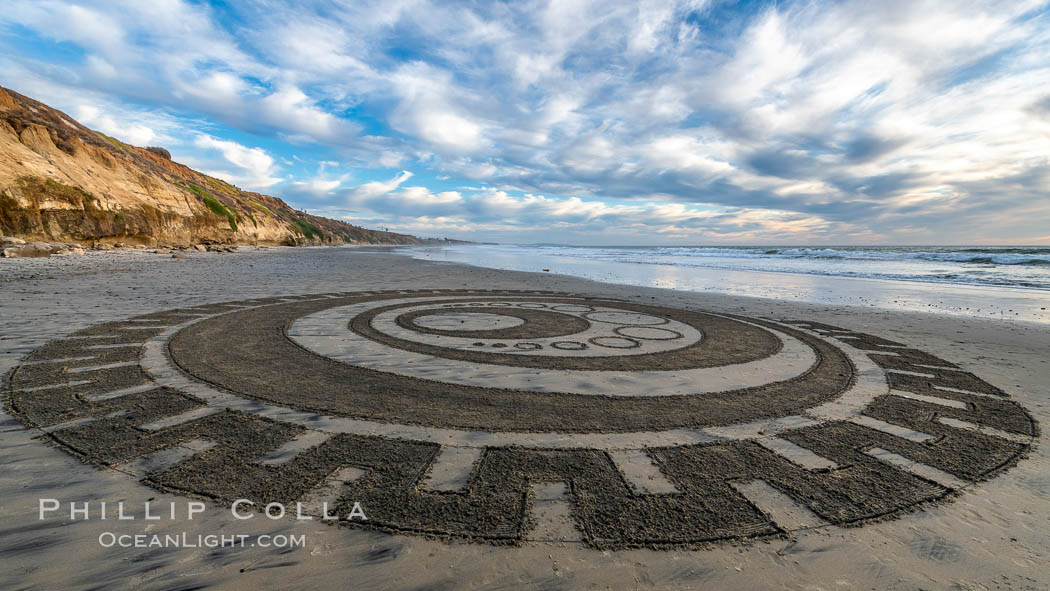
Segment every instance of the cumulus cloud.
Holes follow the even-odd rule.
[[[353,203],[353,200],[368,199],[388,194],[414,175],[411,172],[403,171],[392,179],[388,181],[375,181],[363,184],[353,189],[348,197]]]
[[[391,122],[397,130],[409,133],[438,148],[456,152],[476,151],[484,146],[483,125],[469,116],[466,110],[456,105],[464,100],[457,101],[450,89],[454,88],[450,73],[440,71],[419,62],[413,62],[401,68],[392,76],[391,81],[400,101],[391,114]]]
[[[318,163],[316,176],[306,180],[296,180],[291,183],[291,192],[295,195],[305,195],[315,198],[326,198],[330,196],[343,186],[351,177],[350,173],[332,174],[331,169],[340,167],[340,162],[324,160]]]
[[[92,105],[81,105],[76,112],[75,118],[83,124],[128,143],[138,146],[149,146],[158,135],[154,130],[138,122],[121,122],[109,114],[103,114],[99,107]]]
[[[284,180],[275,176],[276,170],[274,159],[261,148],[250,148],[229,140],[223,140],[204,134],[200,134],[195,141],[193,145],[204,150],[216,151],[233,167],[232,171],[228,170],[213,170],[203,169],[207,173],[233,183],[254,189],[264,189]]]

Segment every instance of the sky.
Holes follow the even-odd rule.
[[[1050,244],[1050,1],[1034,1],[681,1],[430,2],[410,0],[369,2],[5,0],[0,16],[0,84],[63,110],[86,125],[134,145],[167,147],[175,160],[248,189],[278,196],[297,208],[357,224],[427,236],[513,243],[541,242],[592,245],[849,244]]]

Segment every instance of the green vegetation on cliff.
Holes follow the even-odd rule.
[[[318,238],[319,239],[323,238],[323,233],[321,229],[314,225],[304,220],[294,220],[293,223],[298,231],[308,239]]]
[[[201,198],[208,209],[217,215],[227,217],[229,225],[232,230],[236,231],[238,227],[237,222],[239,215],[225,206],[203,188],[193,183],[188,182],[185,187],[196,195]]]
[[[90,193],[80,188],[67,185],[54,180],[30,175],[24,175],[16,178],[16,183],[23,196],[29,199],[38,207],[41,201],[52,200],[62,201],[82,208],[86,210],[92,207],[97,198]]]

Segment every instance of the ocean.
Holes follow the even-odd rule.
[[[560,273],[605,282],[815,302],[871,306],[1050,322],[1046,309],[1050,304],[1050,247],[1005,246],[1001,247],[947,246],[811,246],[584,247],[553,245],[457,245],[434,247],[407,247],[399,251],[415,258],[513,270]]]

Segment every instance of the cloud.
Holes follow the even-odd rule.
[[[114,117],[102,113],[98,107],[91,105],[81,105],[76,112],[75,118],[81,123],[118,139],[136,146],[149,146],[158,135],[154,130],[140,123],[124,122],[118,122]]]
[[[357,130],[355,126],[321,109],[304,93],[300,89],[293,86],[287,86],[260,99],[260,113],[265,119],[276,127],[281,127],[316,140],[325,140],[337,142],[347,138],[343,136],[355,135]]]
[[[207,173],[233,183],[254,189],[264,189],[284,180],[275,176],[276,168],[273,158],[260,148],[250,148],[232,141],[218,139],[208,135],[200,134],[193,144],[198,148],[219,152],[224,159],[235,168],[234,172],[220,170]]]
[[[413,134],[437,148],[455,152],[474,152],[484,146],[483,125],[468,116],[466,110],[456,105],[463,100],[453,96],[451,74],[439,71],[422,63],[414,62],[400,68],[392,78],[393,86],[401,101],[391,114],[391,121],[395,129]]]
[[[332,180],[324,179],[314,179],[309,181],[297,181],[293,183],[294,187],[308,193],[320,196],[329,194],[337,189],[342,185],[343,181],[339,179]]]
[[[341,188],[352,177],[348,172],[333,177],[329,169],[340,168],[340,162],[324,160],[318,163],[317,176],[307,180],[297,180],[292,182],[289,188],[293,195],[297,196],[304,195],[315,198],[326,198]]]
[[[350,200],[368,199],[387,194],[399,187],[403,183],[413,176],[412,172],[404,171],[389,181],[384,182],[380,181],[375,181],[363,184],[353,189],[348,196]]]
[[[444,224],[468,237],[473,227],[499,240],[546,232],[565,240],[616,242],[618,237],[650,235],[659,241],[740,240],[914,241],[953,242],[1042,235],[1034,221],[1050,219],[1050,204],[1037,193],[1050,159],[1050,11],[1046,0],[965,4],[943,0],[741,3],[694,1],[494,3],[365,0],[350,6],[310,0],[286,6],[261,0],[219,4],[170,0],[153,4],[12,0],[0,16],[1,82],[30,85],[67,105],[82,96],[88,125],[136,144],[152,130],[194,163],[218,156],[231,177],[286,193],[305,207],[333,207],[337,200],[382,225]],[[138,124],[124,115],[151,112],[194,123],[187,133],[170,132],[153,117]],[[316,165],[324,159],[344,162],[354,169],[335,177]],[[355,178],[390,178],[346,188],[351,172]],[[447,191],[448,186],[482,183],[490,189]],[[267,150],[240,145],[254,135]]]
[[[401,230],[431,235],[438,231],[453,232],[469,231],[479,236],[514,234],[520,242],[530,236],[541,238],[552,230],[569,235],[600,237],[616,231],[618,238],[638,243],[654,236],[695,240],[699,238],[730,240],[758,236],[770,240],[785,240],[800,234],[826,231],[834,225],[816,216],[806,216],[784,211],[750,209],[710,208],[658,202],[628,203],[576,198],[555,198],[527,193],[517,195],[491,188],[475,188],[464,191],[432,192],[421,186],[403,186],[408,174],[404,172],[390,181],[367,183],[349,190],[345,203],[355,213],[341,217],[359,223],[373,221]],[[322,208],[330,214],[338,216],[339,208]],[[846,225],[838,224],[840,229],[847,230]]]

